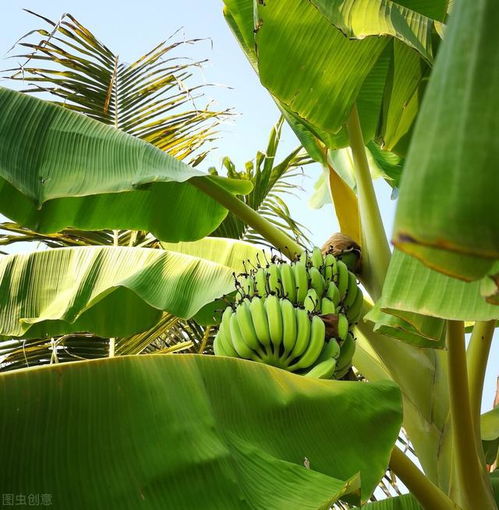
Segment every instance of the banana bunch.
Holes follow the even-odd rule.
[[[232,356],[265,363],[306,376],[326,379],[343,377],[350,369],[356,342],[350,331],[353,324],[359,320],[364,296],[357,285],[356,276],[349,271],[344,263],[330,254],[324,256],[318,247],[310,253],[306,252],[290,264],[273,256],[272,261],[264,266],[259,264],[236,279],[238,295],[234,308],[230,306],[223,312],[220,327],[214,341],[214,350],[216,355]]]
[[[317,314],[311,314],[303,308],[297,307],[289,300],[270,295],[266,297],[255,296],[250,299],[246,298],[233,309],[229,306],[224,311],[219,330],[214,341],[214,350],[216,355],[232,356],[266,363],[290,371],[318,377],[331,378],[336,368],[336,360],[341,354],[340,346],[335,339],[326,341],[324,321]],[[312,374],[307,374],[313,365]]]
[[[359,321],[363,302],[363,296],[355,276],[342,261],[337,259],[330,253],[324,256],[319,248],[315,247],[311,253],[304,252],[298,260],[288,263],[274,257],[270,264],[263,266],[259,264],[253,269],[238,277],[236,285],[238,287],[240,300],[257,295],[261,297],[272,295],[287,299],[296,305],[302,306],[311,313],[326,314],[337,314],[343,317],[341,321],[350,325]]]

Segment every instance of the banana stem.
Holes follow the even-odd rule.
[[[212,328],[212,326],[207,326],[204,332],[201,344],[198,350],[198,354],[203,354],[207,344]]]
[[[480,508],[484,510],[497,508],[493,499],[488,482],[485,478],[485,470],[481,463],[475,439],[469,393],[464,332],[464,322],[448,320],[447,325],[448,375],[453,445],[455,457],[454,471],[457,483],[454,484],[455,495],[458,502],[464,510],[472,510]]]
[[[490,349],[495,328],[495,320],[490,321],[476,322],[474,326],[467,352],[467,364],[470,396],[471,410],[475,433],[478,442],[480,442],[480,423],[481,405],[484,381]]]
[[[459,506],[454,502],[438,487],[431,482],[401,450],[396,446],[391,453],[389,466],[392,470],[402,481],[422,506],[426,510],[459,510]]]
[[[377,300],[381,294],[383,284],[391,257],[391,253],[383,225],[373,185],[366,154],[364,141],[357,109],[354,105],[346,125],[354,163],[354,170],[357,186],[362,238],[363,258],[362,279],[373,300]]]
[[[278,229],[254,210],[232,194],[210,179],[202,178],[194,178],[189,181],[199,189],[214,199],[259,233],[276,248],[291,259],[295,258],[304,251],[300,245],[286,234]]]

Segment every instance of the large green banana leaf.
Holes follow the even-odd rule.
[[[497,307],[486,302],[480,295],[480,281],[467,283],[447,276],[429,268],[416,259],[396,249],[393,254],[385,281],[381,298],[367,318],[376,323],[376,328],[385,333],[384,329],[398,324],[404,329],[403,323],[409,328],[415,328],[418,334],[431,341],[419,344],[424,347],[443,347],[444,333],[444,319],[470,321],[484,321],[496,319],[499,313]],[[403,341],[413,342],[412,338],[401,335],[395,335]],[[391,319],[388,314],[396,317]]]
[[[7,337],[37,338],[81,331],[109,337],[129,335],[150,328],[159,318],[163,310],[176,316],[186,318],[192,317],[204,305],[233,290],[233,268],[197,257],[156,249],[117,247],[84,247],[80,248],[66,248],[0,257],[0,335]]]
[[[471,280],[482,278],[489,270],[495,259],[499,259],[499,180],[497,174],[499,162],[499,72],[499,53],[497,49],[499,42],[499,11],[496,0],[457,1],[426,93],[402,181],[394,231],[394,242],[400,249],[417,257],[430,267],[459,278]]]
[[[390,148],[394,147],[409,132],[417,112],[418,99],[424,88],[424,78],[428,73],[432,52],[431,35],[436,30],[434,21],[412,10],[409,4],[403,8],[395,3],[381,0],[338,2],[302,2],[298,0],[257,2],[254,11],[252,0],[225,0],[226,19],[264,85],[274,97],[297,133],[303,135],[309,129],[331,149],[348,146],[348,140],[342,127],[354,103],[357,102],[366,142],[376,135],[382,139],[387,136]],[[363,13],[367,7],[376,15],[370,18]],[[312,150],[311,157],[320,158],[320,151]],[[410,52],[396,50],[400,46]],[[309,145],[299,136],[305,146]],[[437,4],[447,4],[441,0]],[[377,37],[364,37],[368,34]],[[346,32],[351,38],[344,37]]]
[[[162,240],[173,241],[199,239],[211,233],[226,216],[227,210],[192,184],[197,179],[214,180],[232,193],[243,194],[250,191],[251,183],[209,176],[188,166],[149,144],[92,119],[30,96],[0,87],[0,212],[20,224],[41,232],[52,232],[71,227],[87,230],[110,229],[133,229],[150,231]]]
[[[359,475],[362,482],[362,501],[366,500],[383,474],[400,426],[401,410],[399,390],[392,382],[365,384],[307,379],[263,364],[229,358],[191,355],[155,356],[117,358],[22,370],[1,375],[0,447],[5,468],[2,478],[2,490],[8,493],[51,493],[53,507],[57,509],[145,509],[282,510],[326,510],[332,502],[349,493],[358,493]]]

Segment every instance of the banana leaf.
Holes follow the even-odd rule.
[[[8,493],[23,493],[27,490],[51,494],[53,507],[57,509],[163,509],[263,510],[294,509],[325,510],[339,498],[359,499],[359,484],[362,479],[361,500],[365,502],[384,472],[400,426],[401,410],[399,391],[392,382],[365,384],[307,379],[263,364],[221,357],[189,355],[125,357],[21,370],[1,375],[0,440],[3,462],[9,466],[2,477],[2,488]]]
[[[418,316],[423,320],[424,316],[451,320],[484,321],[496,319],[499,313],[497,307],[486,302],[480,294],[480,281],[467,283],[450,277],[429,268],[416,259],[396,249],[393,254],[385,281],[381,298],[376,305],[381,311],[403,318]],[[436,321],[436,325],[442,325],[442,321]],[[376,321],[376,316],[370,319]],[[433,319],[428,318],[427,322]]]
[[[0,87],[0,213],[33,230],[50,233],[69,227],[85,230],[114,229],[129,229],[150,231],[160,239],[168,241],[186,241],[199,239],[211,233],[222,221],[227,214],[227,210],[195,187],[196,179],[215,181],[229,191],[238,194],[248,193],[251,188],[251,183],[209,176],[188,166],[149,144],[92,119],[30,96]]]
[[[75,332],[90,332],[100,336],[125,336],[146,330],[158,321],[163,310],[179,317],[190,318],[205,305],[233,289],[233,269],[198,257],[156,249],[117,247],[83,247],[79,248],[64,248],[0,257],[0,335],[7,337],[37,338],[54,336]]]
[[[288,1],[257,2],[254,9],[251,0],[226,0],[224,12],[227,21],[265,87],[269,90],[304,145],[315,159],[320,160],[321,152],[314,136],[332,150],[349,145],[343,125],[354,103],[357,103],[362,127],[366,141],[376,137],[383,141],[386,136],[390,145],[404,154],[407,140],[401,145],[397,142],[409,136],[432,60],[433,46],[438,46],[437,23],[407,6],[402,7],[394,2],[376,1],[367,6],[376,15],[370,18],[365,15],[366,4],[362,0],[341,3],[318,0],[312,2]],[[440,0],[437,4],[446,6],[446,2]]]
[[[495,0],[457,1],[426,92],[404,171],[395,222],[393,241],[398,248],[418,258],[426,265],[447,275],[466,280],[480,279],[487,274],[495,260],[499,259],[499,209],[498,205],[499,183],[497,172],[499,161],[499,119],[496,113],[499,108],[499,73],[499,54],[496,50],[499,44],[499,12]]]
[[[362,507],[366,510],[423,510],[421,506],[413,496],[409,494],[390,498],[365,505]]]

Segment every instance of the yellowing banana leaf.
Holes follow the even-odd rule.
[[[499,88],[499,54],[497,50],[499,43],[499,11],[495,0],[457,1],[427,89],[407,160],[401,187],[393,238],[397,247],[423,261],[426,265],[444,273],[463,279],[481,279],[499,257],[499,180],[497,176],[499,161],[499,96],[497,92]]]
[[[7,373],[0,376],[0,412],[2,461],[9,467],[2,476],[2,488],[10,493],[22,493],[27,490],[52,494],[53,509],[143,509],[272,510],[325,510],[339,498],[359,496],[359,474],[362,481],[362,501],[366,500],[383,474],[400,427],[401,409],[398,387],[390,382],[365,384],[307,379],[263,364],[223,357],[187,355],[121,357],[104,360],[50,366]]]
[[[130,335],[148,329],[159,319],[163,310],[179,317],[190,318],[203,306],[233,289],[232,269],[201,258],[156,249],[117,247],[84,247],[79,248],[65,248],[8,256],[0,258],[0,335],[7,337],[39,338],[81,331],[109,337]]]
[[[408,314],[420,314],[438,318],[454,320],[483,321],[497,319],[499,312],[497,307],[484,301],[480,293],[480,281],[467,283],[447,276],[429,268],[416,259],[396,249],[393,254],[383,288],[382,296],[377,305],[381,311],[406,319]]]
[[[162,240],[174,241],[199,239],[211,233],[226,216],[227,210],[194,186],[197,180],[214,180],[230,192],[241,194],[251,191],[251,183],[208,176],[192,168],[145,142],[92,119],[30,96],[0,87],[0,212],[19,223],[39,232],[50,233],[69,227],[85,230],[112,229],[133,229],[150,231]]]

